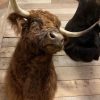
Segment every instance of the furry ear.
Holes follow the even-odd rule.
[[[23,24],[27,21],[27,19],[20,15],[16,13],[11,13],[8,17],[8,19],[14,29],[14,31],[18,34],[22,32],[22,28]]]

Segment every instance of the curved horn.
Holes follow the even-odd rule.
[[[19,7],[16,1],[17,0],[10,0],[11,5],[14,11],[19,14],[26,17],[30,15],[30,13],[29,12],[24,10]]]
[[[63,36],[72,37],[77,37],[81,36],[86,33],[88,32],[94,27],[98,24],[99,24],[100,20],[99,18],[99,21],[98,21],[91,26],[87,29],[82,31],[76,32],[71,32],[64,29],[60,27],[61,34],[65,35]]]

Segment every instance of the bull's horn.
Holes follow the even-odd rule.
[[[29,12],[24,10],[19,7],[16,1],[17,0],[10,0],[11,5],[14,11],[19,14],[25,17],[29,16],[31,14]]]
[[[88,32],[94,27],[98,24],[99,24],[100,20],[99,18],[99,21],[98,21],[91,26],[87,29],[82,31],[76,32],[71,32],[64,29],[60,27],[61,34],[65,35],[63,36],[72,37],[79,37]]]

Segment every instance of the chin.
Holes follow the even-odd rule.
[[[45,52],[49,54],[54,54],[60,51],[61,49],[62,51],[62,47],[51,46],[47,46],[45,49]]]

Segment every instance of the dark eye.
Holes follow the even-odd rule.
[[[30,24],[31,22],[30,27],[32,30],[33,28],[35,32],[36,31],[42,29],[43,23],[41,19],[39,18],[34,18],[30,20]]]
[[[32,24],[38,23],[39,25],[43,25],[42,19],[38,18],[33,18],[31,22],[32,22]]]
[[[31,23],[31,27],[37,27],[42,28],[43,24],[41,21],[34,21]]]
[[[32,27],[35,27],[39,25],[38,22],[35,21],[31,23]]]

